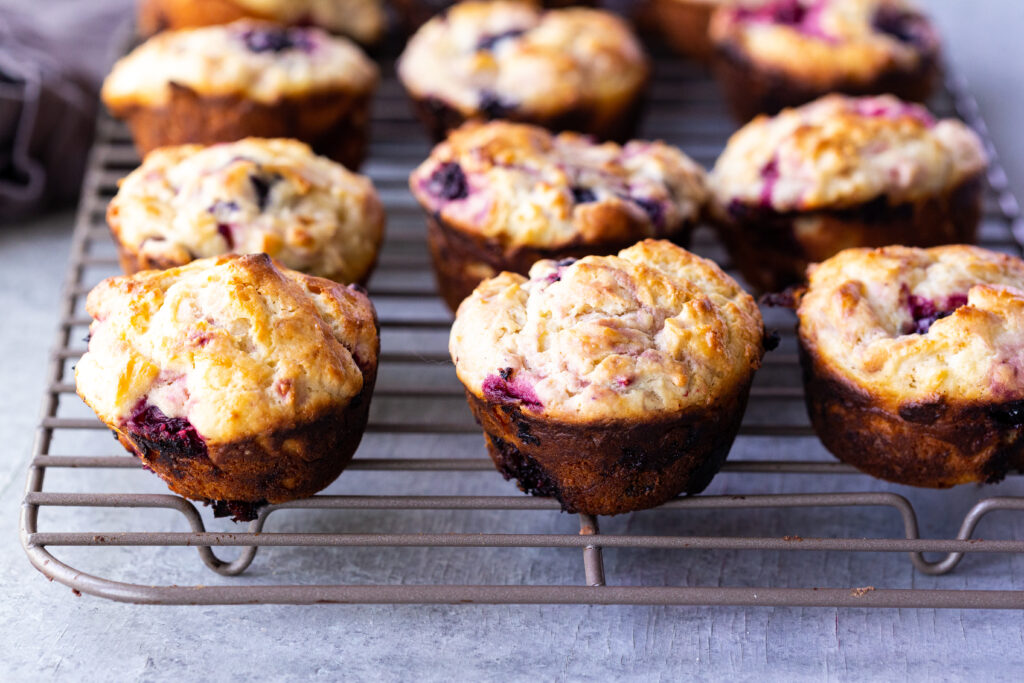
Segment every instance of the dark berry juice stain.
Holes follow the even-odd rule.
[[[1008,426],[1018,427],[1024,424],[1024,401],[1017,401],[994,407],[989,411],[992,418],[997,423]]]
[[[219,518],[230,516],[234,522],[246,522],[254,520],[258,517],[259,509],[267,504],[266,500],[254,502],[240,501],[224,501],[216,500],[207,502],[213,509],[214,517]]]
[[[957,309],[967,304],[967,296],[962,294],[954,294],[947,298],[943,304],[933,300],[913,295],[909,296],[908,303],[913,321],[905,326],[903,334],[927,334],[933,324],[938,320],[949,316]]]
[[[476,51],[491,51],[501,42],[510,39],[518,37],[525,33],[525,29],[512,29],[500,33],[487,35],[481,37],[476,46]]]
[[[657,200],[645,198],[634,198],[629,199],[644,211],[653,225],[658,228],[663,227],[664,221],[664,208],[661,202]]]
[[[882,5],[874,16],[872,24],[877,31],[890,36],[903,43],[922,49],[928,48],[930,43],[930,30],[927,20],[920,14],[895,7]]]
[[[798,26],[802,24],[806,18],[807,10],[799,0],[778,0],[759,7],[751,8],[741,8],[736,10],[737,17],[742,20],[753,20],[766,21],[783,25]]]
[[[597,201],[596,195],[592,189],[578,186],[572,186],[571,191],[574,202],[577,204],[591,203]]]
[[[481,112],[491,119],[498,119],[506,117],[514,108],[511,104],[505,102],[499,98],[497,94],[487,90],[480,92],[480,97],[478,106]]]
[[[281,179],[277,174],[267,175],[255,174],[250,176],[250,180],[255,200],[259,209],[261,212],[265,210],[268,202],[269,194],[273,186]]]
[[[511,369],[500,369],[498,374],[487,376],[482,385],[484,396],[487,400],[498,403],[510,404],[519,403],[534,408],[541,408],[542,404],[530,384],[525,381],[513,379]]]
[[[245,31],[241,36],[248,50],[255,53],[273,52],[278,53],[288,50],[296,49],[308,52],[313,47],[306,31],[284,28],[286,27],[276,27],[274,28],[262,28]]]
[[[136,406],[124,426],[125,430],[134,442],[145,449],[147,453],[154,452],[162,455],[177,456],[193,458],[206,457],[208,453],[206,443],[186,418],[170,418],[157,407],[142,400]]]
[[[231,229],[229,225],[222,223],[217,223],[217,232],[223,237],[229,249],[233,250],[236,247]]]
[[[772,204],[772,198],[775,186],[780,176],[777,157],[773,157],[761,170],[760,174],[764,182],[759,199],[761,208],[770,208]]]
[[[431,175],[427,183],[427,190],[434,196],[447,200],[457,200],[466,198],[468,194],[468,184],[464,173],[460,165],[455,162],[444,162]]]

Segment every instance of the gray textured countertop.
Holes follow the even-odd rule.
[[[384,680],[503,679],[665,679],[726,677],[735,680],[814,678],[966,678],[1016,680],[1024,657],[1024,617],[1018,612],[788,608],[701,608],[489,606],[145,607],[74,596],[68,588],[49,583],[30,566],[17,541],[17,514],[42,391],[46,357],[56,325],[55,308],[65,268],[72,215],[66,213],[0,229],[0,307],[7,321],[0,329],[0,438],[7,448],[0,465],[0,676],[5,680],[63,678],[100,680],[253,677],[296,680],[346,677]],[[1024,118],[1024,53],[1019,36],[1024,22],[1024,4],[1012,0],[977,2],[928,2],[943,27],[955,63],[968,80],[990,124],[1018,197],[1024,197],[1024,139],[1016,123]],[[967,561],[951,580],[968,587],[1024,586],[1024,558],[991,556]],[[856,575],[886,561],[874,555],[818,555],[817,567],[825,577]],[[718,572],[786,572],[792,564],[775,556],[756,556],[743,566],[717,568]],[[959,489],[944,498],[921,496],[927,509],[964,508],[977,493]],[[1024,536],[1024,520],[1004,519],[982,529],[983,534]],[[704,581],[710,571],[691,555],[679,554]],[[144,581],[149,567],[130,567],[130,574]],[[1019,482],[997,492],[1022,494]],[[910,581],[931,586],[932,579],[911,576]],[[110,552],[111,565],[129,555]],[[771,566],[760,566],[758,557],[770,557]]]

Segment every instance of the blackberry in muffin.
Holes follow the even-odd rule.
[[[308,143],[318,152],[356,170],[365,157],[369,126],[369,109],[378,78],[378,69],[355,44],[315,28],[291,28],[263,22],[241,20],[228,25],[167,32],[155,36],[117,62],[103,85],[102,99],[114,115],[127,121],[140,154],[144,154],[158,147],[190,143],[209,144],[234,141],[246,137],[295,138]]]
[[[410,188],[428,215],[428,243],[442,296],[454,311],[481,281],[505,270],[526,275],[535,261],[614,253],[646,237],[664,237],[685,245],[707,198],[703,170],[677,149],[660,142],[632,141],[623,146],[613,143],[599,144],[577,133],[553,134],[537,126],[505,122],[468,123],[451,133],[410,176]]]
[[[92,319],[89,348],[76,367],[77,392],[128,449],[181,496],[209,502],[241,519],[252,518],[260,504],[282,502],[311,495],[329,485],[351,460],[365,428],[380,348],[374,307],[360,290],[286,269],[262,254],[221,256],[162,271],[151,271],[104,280],[89,293],[86,307]]]
[[[808,263],[823,260],[847,247],[897,245],[926,246],[973,242],[980,214],[981,178],[987,162],[982,141],[969,127],[954,119],[936,121],[924,108],[887,96],[860,98],[832,95],[798,108],[786,110],[774,117],[759,116],[733,135],[709,176],[712,199],[709,211],[745,279],[758,290],[775,291],[802,280]]]
[[[122,268],[129,274],[140,270],[181,266],[195,259],[230,253],[267,253],[289,268],[344,283],[365,283],[371,274],[383,236],[384,210],[371,181],[323,157],[316,156],[307,145],[292,139],[250,139],[210,146],[190,145],[160,148],[148,154],[143,164],[120,182],[119,190],[108,206],[107,219],[119,249]]]
[[[459,308],[450,338],[450,351],[473,414],[483,427],[489,454],[504,477],[517,479],[524,492],[556,497],[566,511],[593,514],[615,514],[656,506],[679,494],[703,491],[725,460],[740,424],[754,373],[764,353],[763,323],[756,302],[715,264],[666,241],[646,240],[620,252],[618,256],[589,256],[577,261],[540,261],[532,267],[529,278],[506,272],[481,284]]]
[[[345,35],[364,44],[372,44],[380,39],[386,27],[386,16],[381,0],[140,0],[138,11],[138,26],[142,35],[151,35],[162,31],[225,24],[244,18],[265,20],[285,25],[317,26],[334,33]]]
[[[940,41],[931,21],[906,0],[772,0],[749,7],[726,7],[715,11],[709,31],[716,50],[716,72],[734,113],[744,122],[759,113],[775,113],[785,107],[797,106],[833,91],[855,95],[891,94],[906,100],[923,101],[935,90],[940,74]]]
[[[602,139],[628,140],[637,124],[650,69],[643,48],[623,20],[609,13],[587,8],[545,10],[524,2],[499,0],[492,2],[473,1],[460,3],[423,25],[410,40],[398,63],[398,74],[419,115],[436,141],[468,119],[505,119],[538,124],[554,130],[571,130],[591,134]]]
[[[1024,464],[1024,372],[1019,338],[1024,325],[1024,261],[972,246],[955,245],[925,249],[897,247],[847,250],[811,269],[808,286],[799,301],[799,337],[809,415],[820,439],[835,456],[878,478],[916,486],[942,488],[969,482],[995,482]]]

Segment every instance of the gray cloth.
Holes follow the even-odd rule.
[[[92,135],[96,108],[96,84],[80,68],[82,62],[73,37],[57,38],[37,31],[27,17],[9,8],[0,8],[0,221],[7,221],[69,202],[77,195]]]

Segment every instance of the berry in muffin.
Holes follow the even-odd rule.
[[[934,90],[939,78],[940,41],[931,21],[905,0],[771,0],[751,6],[725,7],[715,11],[709,31],[716,50],[716,72],[734,112],[744,122],[759,113],[774,113],[785,107],[799,105],[833,91],[856,95],[891,94],[906,100],[924,101]]]
[[[823,260],[847,247],[897,245],[925,246],[973,242],[980,214],[981,178],[987,162],[982,141],[970,128],[955,119],[936,121],[924,108],[888,96],[859,98],[831,95],[805,106],[784,111],[775,117],[759,116],[733,135],[709,176],[712,199],[709,211],[745,279],[758,290],[775,291],[802,280],[807,263]]]
[[[386,27],[386,14],[380,0],[141,0],[138,10],[138,26],[142,35],[152,35],[162,31],[225,24],[244,18],[264,20],[291,26],[317,26],[334,33],[345,35],[364,44],[372,44],[380,39]]]
[[[664,237],[685,245],[707,199],[703,170],[677,149],[660,142],[632,141],[622,146],[612,142],[599,144],[577,133],[553,134],[537,126],[505,122],[469,123],[452,132],[410,176],[410,188],[428,215],[428,241],[441,294],[453,310],[483,280],[506,270],[526,275],[535,261],[599,254],[612,254],[646,237]]]
[[[125,446],[181,496],[209,502],[240,517],[250,517],[260,504],[282,502],[311,495],[330,484],[351,460],[365,428],[380,347],[373,304],[358,289],[285,269],[264,254],[221,256],[162,271],[155,270],[104,280],[88,294],[86,309],[93,318],[89,348],[76,367],[77,392]]]
[[[628,140],[636,126],[650,69],[643,48],[623,20],[609,13],[587,8],[544,10],[524,2],[498,0],[494,2],[471,1],[460,3],[423,25],[410,40],[398,63],[398,75],[435,141],[468,119],[506,119],[534,123],[556,130],[576,130],[603,139]]]
[[[378,69],[355,44],[315,28],[291,28],[259,21],[241,20],[228,25],[167,32],[155,36],[117,62],[103,85],[102,99],[114,115],[127,120],[141,155],[157,147],[190,143],[209,144],[234,141],[245,137],[294,138],[307,142],[317,151],[356,170],[365,156],[369,126],[369,108],[378,78]]]
[[[108,206],[107,219],[119,248],[122,268],[129,274],[140,270],[181,266],[195,259],[230,253],[267,253],[289,268],[344,283],[365,283],[371,274],[383,236],[384,210],[371,181],[323,157],[316,156],[307,145],[292,139],[250,139],[210,146],[190,145],[160,148],[148,154],[143,164],[121,181],[119,191]]]
[[[898,483],[939,488],[970,482],[995,482],[1024,464],[1024,370],[1020,335],[1024,325],[1024,261],[975,247],[956,245],[924,249],[900,247],[846,250],[810,270],[809,284],[799,301],[799,337],[809,415],[823,444],[838,458],[874,476]]]
[[[589,256],[577,261],[540,261],[532,267],[529,278],[506,272],[481,284],[460,307],[451,333],[450,352],[474,415],[483,428],[490,455],[505,478],[515,478],[526,492],[558,498],[565,510],[591,514],[615,514],[656,506],[682,492],[695,493],[704,489],[723,463],[739,428],[751,381],[764,353],[763,323],[756,302],[715,264],[666,241],[646,240],[620,252],[618,256]]]

